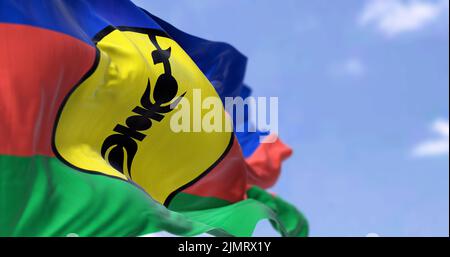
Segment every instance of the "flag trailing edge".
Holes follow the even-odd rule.
[[[274,184],[279,174],[281,162],[291,154],[291,150],[278,140],[270,144],[259,144],[260,132],[221,133],[178,135],[170,134],[165,121],[171,115],[170,111],[163,111],[164,104],[175,99],[190,97],[193,86],[200,88],[206,96],[244,96],[249,94],[249,88],[242,83],[247,59],[231,46],[190,36],[127,1],[84,0],[80,1],[1,1],[0,6],[0,121],[0,197],[0,236],[63,236],[74,233],[84,236],[136,236],[163,230],[174,234],[190,236],[206,232],[216,235],[249,236],[259,220],[268,218],[283,236],[305,236],[308,230],[306,220],[297,210],[282,200],[261,190]],[[158,89],[158,80],[173,87],[170,94]],[[159,116],[160,126],[152,126],[154,115]],[[139,127],[148,115],[151,122],[143,127]],[[149,113],[155,106],[160,109],[155,113]],[[155,102],[145,100],[152,95]]]

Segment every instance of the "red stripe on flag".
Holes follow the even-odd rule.
[[[183,191],[183,193],[204,197],[212,197],[217,198],[231,202],[237,202],[246,198],[246,190],[255,185],[264,188],[269,188],[275,184],[280,174],[282,162],[292,154],[292,150],[287,146],[277,137],[272,143],[262,143],[254,153],[249,158],[244,159],[239,143],[235,140],[231,149],[225,157],[213,170],[200,180],[193,185]]]
[[[67,94],[79,81],[82,77],[91,67],[95,60],[95,48],[77,39],[62,33],[30,26],[4,23],[0,25],[0,145],[0,154],[26,156],[39,155],[53,156],[51,145],[52,132],[55,118],[60,105]]]
[[[246,159],[247,164],[249,165],[248,182],[249,185],[255,185],[265,189],[273,186],[277,181],[281,171],[281,166],[283,161],[292,155],[292,149],[286,145],[277,137],[275,141],[271,140],[271,143],[261,143],[254,153],[250,157]],[[270,137],[275,137],[275,135],[272,135],[267,139],[274,139]]]
[[[235,139],[232,147],[228,153],[220,163],[204,177],[193,185],[183,191],[184,193],[206,197],[214,197],[231,202],[236,202],[244,199],[245,197],[247,186],[247,167],[238,141]]]

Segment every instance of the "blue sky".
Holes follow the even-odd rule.
[[[260,0],[256,1],[240,0],[134,0],[135,3],[185,31],[204,38],[231,43],[249,58],[246,81],[253,89],[256,96],[279,96],[279,128],[282,139],[295,149],[294,156],[285,163],[282,176],[274,191],[300,208],[310,220],[311,236],[364,236],[371,232],[384,236],[449,236],[449,160],[448,147],[449,87],[449,33],[448,0],[411,1],[359,0],[330,1],[320,0]],[[267,224],[261,224],[255,233],[260,236],[275,235]]]

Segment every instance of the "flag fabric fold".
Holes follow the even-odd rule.
[[[307,220],[296,208],[264,190],[274,185],[280,174],[281,164],[293,151],[278,139],[265,143],[260,142],[261,135],[277,136],[263,131],[178,133],[171,130],[171,121],[177,114],[173,107],[181,107],[197,98],[217,97],[223,101],[226,97],[248,97],[251,89],[243,83],[247,58],[230,45],[201,39],[185,33],[127,0],[17,0],[0,1],[0,172],[0,236],[66,236],[73,233],[82,236],[138,236],[161,231],[183,236],[192,236],[204,233],[220,236],[251,236],[257,223],[263,219],[269,219],[274,227],[282,236],[306,236],[308,232]],[[224,113],[221,117],[225,124],[237,125]],[[252,124],[247,114],[243,123]]]

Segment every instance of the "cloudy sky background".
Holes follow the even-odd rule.
[[[185,31],[204,38],[231,43],[249,57],[246,81],[253,89],[256,96],[278,96],[280,107],[279,127],[281,137],[294,148],[295,154],[283,167],[283,174],[274,191],[300,208],[310,220],[312,236],[364,236],[370,233],[385,236],[449,236],[449,226],[449,10],[448,0],[346,0],[340,1],[308,0],[134,0],[137,4]],[[276,235],[267,224],[260,224],[256,233],[260,236]]]

